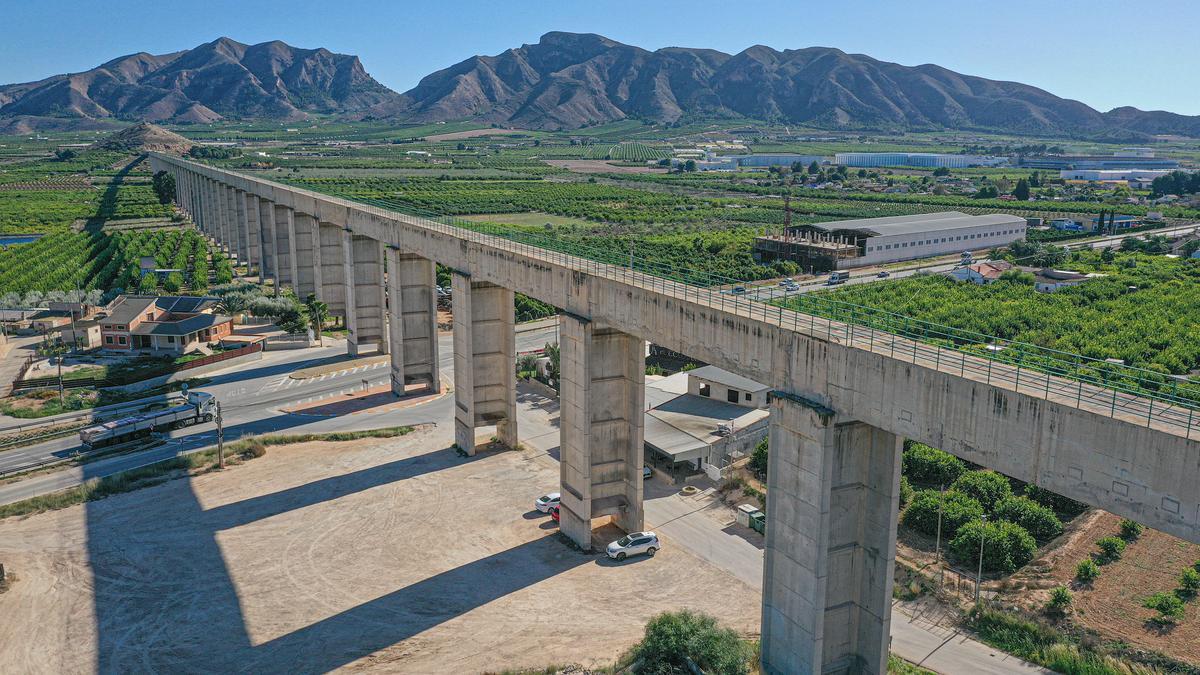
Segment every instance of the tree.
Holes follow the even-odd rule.
[[[166,171],[160,170],[152,177],[152,187],[161,204],[168,204],[174,201],[176,197],[176,186],[174,176]]]
[[[983,551],[983,571],[1012,573],[1032,560],[1037,550],[1036,541],[1023,527],[1006,521],[987,521],[976,520],[961,527],[948,545],[949,557],[959,564],[973,568],[979,564],[981,544]]]
[[[945,177],[950,175],[950,169],[946,167],[937,167],[933,172],[933,176],[938,177]]]
[[[158,285],[158,281],[157,276],[154,272],[150,272],[143,275],[140,280],[138,286],[138,294],[149,295],[153,294],[157,291]]]
[[[1017,182],[1013,190],[1013,194],[1019,201],[1027,201],[1030,197],[1030,184],[1025,178],[1021,178]]]
[[[78,153],[72,149],[60,149],[55,151],[55,157],[57,161],[67,161],[78,157]]]
[[[971,521],[980,519],[984,514],[984,509],[977,501],[957,491],[948,491],[943,494],[937,490],[925,490],[917,493],[904,513],[903,520],[904,524],[919,532],[932,536],[937,533],[939,507],[941,512],[941,524],[943,537],[951,537],[962,526]]]
[[[1118,537],[1113,536],[1109,536],[1100,539],[1095,543],[1100,550],[1100,560],[1105,563],[1112,562],[1120,558],[1127,546],[1126,541]]]
[[[547,367],[547,377],[554,382],[558,383],[560,372],[560,349],[558,343],[546,343],[544,349],[544,354],[549,360]]]
[[[684,164],[683,168],[685,172],[695,172],[697,169],[697,165],[695,161],[689,158]]]
[[[295,334],[304,332],[309,327],[309,322],[302,305],[293,303],[292,306],[278,314],[275,318],[275,323],[281,329],[290,334]]]
[[[724,675],[744,675],[750,672],[750,662],[754,655],[754,649],[733,631],[719,626],[715,618],[688,610],[665,612],[654,617],[647,624],[643,640],[634,647],[633,656],[642,663],[637,672],[649,675],[671,675],[690,672],[689,661],[702,671]]]
[[[748,463],[748,467],[757,474],[761,476],[767,475],[769,458],[769,437],[764,437],[756,446]]]
[[[820,166],[818,161],[814,160],[810,164],[807,169],[807,171],[810,175],[814,175],[820,172]]]
[[[1042,186],[1040,172],[1034,171],[1031,175],[1028,182],[1030,187],[1034,188],[1038,188]]]
[[[979,199],[992,199],[998,197],[999,193],[996,187],[991,185],[984,185],[975,193],[974,198]]]
[[[1039,541],[1047,541],[1062,533],[1063,527],[1061,522],[1051,509],[1037,503],[1026,497],[1018,496],[1004,498],[998,502],[993,510],[993,516],[999,519],[1014,523],[1023,527]]]
[[[177,293],[183,285],[183,276],[178,272],[170,272],[167,276],[162,285],[163,290],[169,293]]]
[[[994,471],[988,470],[966,472],[951,484],[951,490],[956,490],[978,501],[989,513],[999,501],[1012,495],[1011,485],[1006,477]]]
[[[328,305],[317,298],[315,294],[310,293],[306,298],[305,305],[315,333],[318,337],[320,346],[324,347],[323,338],[323,328],[329,313]]]
[[[964,462],[956,457],[943,451],[915,441],[907,441],[902,457],[902,472],[918,485],[933,486],[946,486],[952,483],[967,470]]]

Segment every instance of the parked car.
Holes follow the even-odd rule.
[[[550,511],[551,507],[557,507],[559,504],[561,496],[559,492],[553,492],[539,497],[535,502],[535,507],[537,511],[545,513]]]
[[[793,282],[783,286],[784,290],[788,292],[794,292],[800,290],[800,286]]]
[[[556,522],[560,522],[560,506],[557,505],[550,508],[549,512],[552,518]]]
[[[876,276],[879,278],[886,278],[890,276],[890,273],[886,270],[880,270],[882,271],[878,272]]]
[[[654,532],[633,532],[609,544],[606,550],[607,557],[620,561],[625,560],[627,556],[644,554],[652,557],[661,548],[661,544]]]
[[[648,480],[652,477],[653,473],[651,469],[648,465],[644,465],[642,473],[644,480]]]
[[[796,282],[791,278],[785,278],[779,282],[779,285],[785,287],[789,286],[796,285]]]
[[[747,290],[744,286],[735,286],[732,290],[732,295],[742,295],[746,294]]]

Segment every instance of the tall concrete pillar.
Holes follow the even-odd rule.
[[[243,191],[230,187],[227,192],[233,228],[232,236],[236,241],[235,248],[239,262],[247,265],[247,275],[252,274],[252,267],[254,262],[250,255],[249,242],[249,224],[247,219],[245,199]]]
[[[474,282],[469,275],[455,271],[452,276],[453,322],[454,331],[455,443],[468,454],[475,455],[475,427],[496,425],[498,441],[510,447],[516,447],[518,441],[516,420],[515,377],[515,331],[514,294],[512,290],[484,282]]]
[[[240,190],[242,199],[238,203],[244,210],[244,221],[246,236],[246,243],[248,254],[248,264],[253,266],[257,271],[260,282],[264,282],[268,275],[263,258],[264,248],[262,244],[262,229],[260,219],[259,197]]]
[[[213,185],[212,196],[217,209],[219,224],[219,234],[218,238],[225,253],[236,261],[236,241],[233,236],[234,230],[233,224],[234,220],[229,207],[231,203],[228,194],[228,188],[214,180]]]
[[[373,345],[379,354],[387,353],[387,345],[384,301],[383,247],[379,241],[368,237],[353,234],[348,230],[343,230],[343,270],[347,292],[345,302],[348,334],[347,351],[350,356],[356,356]]]
[[[389,332],[392,392],[399,396],[405,395],[405,384],[426,382],[433,393],[441,391],[438,359],[436,277],[434,261],[388,246],[385,252],[388,286]]]
[[[347,318],[346,305],[346,279],[344,271],[343,230],[336,225],[325,222],[319,222],[318,230],[319,242],[318,254],[320,282],[318,286],[318,296],[328,307],[331,315]]]
[[[274,203],[269,200],[256,196],[258,215],[257,219],[259,228],[259,241],[262,264],[261,276],[263,280],[270,277],[274,286],[275,294],[278,295],[280,288],[279,270],[277,266],[276,233]]]
[[[561,489],[560,530],[585,550],[591,550],[592,519],[611,515],[615,523],[629,533],[643,529],[643,489],[642,480],[644,424],[644,344],[642,340],[626,333],[598,326],[593,322],[564,314],[560,319],[560,457]]]
[[[770,443],[761,654],[763,673],[887,673],[902,440],[893,434],[859,422],[843,419],[827,408],[790,394],[771,394]]]
[[[317,220],[311,215],[299,212],[294,212],[292,220],[295,232],[295,291],[302,300],[313,294],[324,301],[321,286],[321,247]]]
[[[286,206],[274,205],[271,219],[275,227],[275,247],[277,266],[277,286],[282,285],[290,286],[296,291],[297,266],[295,248],[294,214],[292,209]],[[306,296],[297,296],[303,301]]]

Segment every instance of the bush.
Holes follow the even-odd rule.
[[[1027,484],[1024,489],[1024,494],[1034,501],[1053,510],[1058,514],[1062,514],[1070,518],[1077,516],[1088,508],[1086,504],[1079,502],[1032,484]]]
[[[899,485],[899,502],[902,507],[908,504],[913,499],[914,491],[907,477],[902,476]]]
[[[1099,539],[1096,543],[1100,550],[1100,557],[1102,561],[1106,563],[1114,561],[1120,558],[1126,547],[1126,541],[1116,536],[1110,536]]]
[[[1175,594],[1163,592],[1158,592],[1146,598],[1143,603],[1144,607],[1158,611],[1160,615],[1154,619],[1161,623],[1172,623],[1184,613],[1184,607],[1183,603]]]
[[[764,437],[756,446],[748,463],[748,468],[757,474],[763,476],[767,474],[768,467],[769,437]]]
[[[1085,584],[1093,582],[1100,575],[1100,569],[1094,560],[1088,558],[1081,561],[1076,565],[1075,572],[1075,579],[1079,582]]]
[[[1144,530],[1144,526],[1136,521],[1127,519],[1123,519],[1120,524],[1120,537],[1127,542],[1131,542],[1140,537]]]
[[[998,519],[1014,523],[1024,528],[1039,541],[1047,541],[1061,534],[1063,528],[1061,522],[1052,510],[1033,501],[1026,497],[1013,496],[998,501],[993,511],[993,516]]]
[[[743,675],[750,672],[750,661],[754,655],[753,649],[733,631],[719,626],[715,618],[688,610],[665,612],[652,618],[646,626],[644,639],[633,648],[633,658],[642,660],[643,665],[639,672],[654,675],[664,675],[688,672],[687,658],[706,672],[736,675]]]
[[[958,491],[947,491],[944,495],[936,490],[925,490],[917,493],[904,513],[903,520],[904,524],[919,532],[932,536],[937,534],[939,503],[942,510],[942,534],[944,538],[951,539],[961,526],[973,520],[978,520],[984,513],[982,506],[975,500]]]
[[[1052,588],[1050,597],[1046,605],[1047,610],[1054,613],[1063,613],[1069,607],[1072,600],[1072,594],[1069,589],[1062,585]]]
[[[911,481],[920,485],[933,486],[948,486],[961,476],[967,470],[964,462],[953,455],[921,443],[908,442],[902,456],[902,472]]]
[[[1200,572],[1192,568],[1185,568],[1180,576],[1180,590],[1182,594],[1190,598],[1195,596],[1200,590]]]
[[[989,512],[994,508],[997,502],[1012,495],[1011,485],[1006,477],[996,472],[990,470],[966,472],[952,483],[951,489],[959,491],[976,500]]]
[[[1011,573],[1032,560],[1037,548],[1034,538],[1023,528],[1018,525],[1005,521],[984,522],[976,520],[962,526],[949,544],[949,553],[951,558],[960,564],[974,566],[979,563],[980,540],[983,536],[983,570],[991,572]]]

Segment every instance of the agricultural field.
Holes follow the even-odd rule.
[[[0,305],[17,306],[32,293],[42,294],[95,289],[108,293],[121,289],[149,292],[159,290],[148,281],[140,285],[139,261],[142,256],[154,256],[160,267],[184,270],[174,280],[169,276],[162,289],[170,293],[185,290],[202,291],[208,288],[211,268],[215,267],[218,284],[227,280],[221,270],[228,267],[228,261],[213,253],[211,263],[209,246],[197,231],[189,229],[118,231],[111,234],[103,231],[61,232],[47,235],[32,243],[10,246],[0,252]]]

